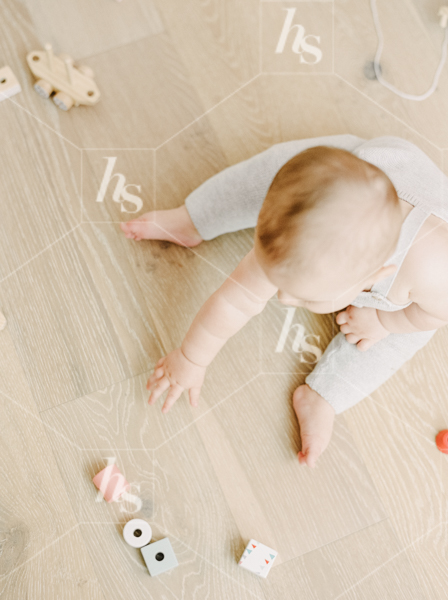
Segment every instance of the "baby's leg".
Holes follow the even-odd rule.
[[[350,134],[343,134],[277,143],[266,150],[227,168],[207,180],[186,198],[185,205],[202,239],[211,240],[222,234],[255,227],[261,207],[273,180],[280,169],[293,157],[306,149],[320,145],[326,145],[351,151],[365,141]]]
[[[305,149],[319,145],[327,145],[351,151],[366,140],[348,134],[343,134],[278,143],[246,160],[231,166],[216,174],[204,182],[187,196],[184,206],[171,210],[149,212],[130,222],[121,224],[122,229],[127,237],[137,240],[144,239],[162,239],[188,246],[195,246],[203,240],[210,240],[222,234],[248,228],[255,227],[260,209],[273,179],[282,166],[294,156]]]
[[[142,215],[138,218],[129,222],[119,224],[126,237],[138,241],[145,239],[166,240],[183,246],[192,247],[196,246],[201,243],[202,239],[189,215],[185,205],[183,205],[175,209],[154,211],[149,212]]]
[[[341,331],[332,340],[314,369],[305,379],[306,383],[295,390],[293,397],[293,405],[299,423],[302,448],[298,455],[300,463],[313,467],[321,453],[325,450],[331,438],[334,416],[350,408],[374,391],[400,368],[408,360],[431,339],[436,330],[407,334],[391,334],[364,352],[359,351],[354,344],[349,343]]]
[[[359,351],[355,345],[348,342],[341,331],[332,340],[314,369],[305,379],[306,384],[328,402],[338,414],[350,408],[377,389],[420,349],[430,340],[436,330],[401,334],[393,333],[381,340],[364,352]]]

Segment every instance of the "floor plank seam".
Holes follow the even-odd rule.
[[[381,565],[365,576],[358,581],[349,588],[336,597],[334,600],[338,600],[344,595],[352,589],[356,587],[366,579],[370,577],[375,573],[381,569],[390,562],[396,558],[401,554],[406,551],[417,542],[442,525],[448,522],[441,521],[440,523],[430,530],[412,542],[407,546],[403,548],[396,554],[390,558],[385,562]],[[422,592],[423,598],[424,596],[423,591],[420,589]],[[392,527],[393,531],[394,529],[393,525]]]
[[[164,527],[159,527],[159,529],[164,532],[164,535],[169,536],[175,539],[180,543],[191,551],[197,556],[199,557],[214,568],[237,584],[240,587],[249,593],[253,596],[256,594],[235,579],[229,573],[222,569],[197,551]],[[256,581],[257,585],[261,584],[257,581]]]
[[[432,142],[425,136],[420,132],[412,127],[404,121],[389,111],[356,87],[339,74],[335,72],[333,75],[337,77],[347,85],[371,102],[401,124],[424,140],[440,152],[444,149]]]
[[[150,368],[134,375],[126,376],[121,379],[116,381],[112,381],[104,387],[92,390],[58,404],[49,407],[42,410],[38,410],[39,414],[43,414],[54,409],[58,408],[85,398],[89,398],[93,394],[99,393],[103,392],[111,387],[133,379],[139,378],[146,373],[150,374],[152,372],[152,368]]]
[[[45,433],[50,449],[52,453],[56,468],[57,468],[62,485],[70,507],[73,518],[76,522],[76,525],[69,531],[71,531],[77,527],[79,529],[79,533],[83,541],[84,546],[90,561],[90,565],[92,570],[96,577],[96,581],[100,590],[104,600],[107,600],[102,587],[99,581],[94,562],[91,554],[89,548],[88,540],[85,539],[79,520],[75,512],[72,499],[64,479],[55,453],[48,435],[47,429],[45,427]]]
[[[387,517],[360,529],[355,531],[353,531],[344,536],[337,538],[301,554],[282,562],[279,566],[280,567],[284,566],[292,561],[296,560],[314,552],[321,550],[327,546],[338,543],[338,542],[349,538],[367,529],[375,527],[380,524],[390,519],[391,518],[387,516]]]

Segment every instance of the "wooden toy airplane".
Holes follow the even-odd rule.
[[[37,80],[33,87],[39,95],[47,100],[54,92],[53,101],[61,110],[68,111],[73,105],[95,105],[100,100],[100,93],[94,81],[94,74],[92,69],[84,64],[75,68],[73,59],[64,53],[58,57],[54,55],[51,44],[45,44],[45,51],[32,51],[26,57],[29,68]]]

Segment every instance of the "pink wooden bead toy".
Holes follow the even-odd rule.
[[[130,485],[114,463],[106,467],[98,473],[97,473],[93,479],[93,483],[101,492],[105,500],[110,503],[117,500],[122,494],[130,489]]]

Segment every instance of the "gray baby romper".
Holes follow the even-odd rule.
[[[195,226],[204,240],[209,240],[225,233],[255,226],[260,209],[270,185],[278,170],[295,155],[310,147],[325,145],[344,149],[375,165],[388,175],[394,185],[399,197],[414,206],[405,219],[394,254],[384,265],[395,264],[399,267],[394,274],[376,283],[369,292],[361,292],[350,304],[359,307],[372,307],[387,311],[401,310],[410,304],[394,305],[387,297],[400,267],[419,229],[430,214],[434,214],[448,222],[448,180],[430,159],[415,145],[401,138],[386,136],[367,141],[361,138],[347,134],[278,143],[249,159],[227,168],[207,180],[186,198],[185,204]],[[342,331],[333,338],[313,370],[306,378],[306,383],[330,403],[338,414],[351,407],[378,388],[421,348],[428,342],[436,330],[412,333],[393,333],[363,352],[347,341]]]

